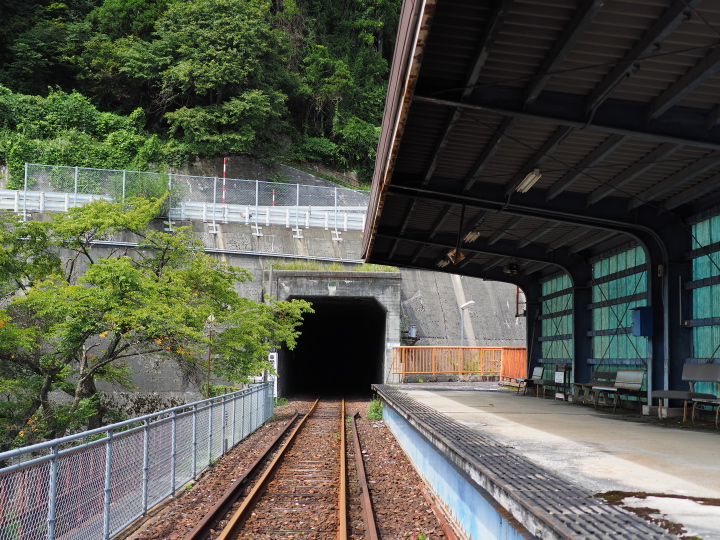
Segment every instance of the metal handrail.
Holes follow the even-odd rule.
[[[0,469],[0,540],[43,537],[52,540],[59,537],[110,538],[195,477],[215,460],[264,423],[273,413],[273,383],[263,383],[246,389],[180,406],[96,429],[0,453],[0,462],[28,458]]]

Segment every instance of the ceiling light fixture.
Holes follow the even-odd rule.
[[[466,258],[462,251],[457,251],[456,255],[456,250],[452,249],[447,255],[448,259],[454,264],[458,264],[459,263]]]
[[[480,230],[475,230],[468,232],[463,239],[463,241],[467,243],[471,243],[477,240],[481,235],[481,234]]]
[[[522,193],[527,192],[530,188],[534,186],[536,182],[540,179],[542,175],[539,170],[536,168],[525,176],[523,180],[519,185],[516,190],[517,192]]]

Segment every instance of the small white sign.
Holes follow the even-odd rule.
[[[554,381],[555,383],[564,384],[564,379],[565,373],[563,372],[555,372],[554,377]]]

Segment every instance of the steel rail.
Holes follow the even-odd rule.
[[[345,402],[344,398],[341,402],[340,429],[340,465],[339,484],[338,523],[338,532],[337,536],[338,540],[347,540],[347,480],[346,437],[345,414]]]
[[[299,431],[301,430],[307,420],[314,412],[319,402],[319,398],[313,404],[309,412],[300,420],[279,451],[240,506],[230,519],[227,525],[215,540],[229,540],[237,535],[241,524],[252,504],[263,490],[277,467],[284,457],[284,453],[291,445]]]
[[[286,426],[271,442],[266,449],[250,466],[238,479],[234,484],[230,486],[200,522],[186,535],[186,540],[204,540],[210,537],[211,531],[239,498],[243,487],[258,473],[260,466],[268,457],[293,425],[300,414],[296,412]]]
[[[432,495],[429,494],[427,490],[423,490],[424,497],[437,519],[444,534],[445,534],[446,540],[459,540],[452,526],[446,518],[443,512],[436,503]]]
[[[359,439],[356,420],[359,415],[357,412],[352,418],[352,426],[356,467],[356,473],[361,492],[361,496],[360,500],[362,508],[362,515],[365,528],[365,536],[366,540],[379,540],[376,522],[374,516],[367,478],[365,470],[361,447]]]

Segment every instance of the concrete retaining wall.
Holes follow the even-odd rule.
[[[390,347],[401,344],[405,332],[412,323],[417,329],[417,345],[460,345],[460,315],[458,306],[472,299],[476,304],[467,311],[465,326],[465,344],[473,346],[525,346],[525,318],[515,318],[515,287],[507,284],[426,271],[400,269],[397,299],[386,299],[378,292],[377,299],[388,312],[386,340],[385,382],[394,382],[390,376]],[[248,269],[253,281],[237,284],[237,291],[244,297],[259,301],[269,294],[276,294],[271,285],[272,274],[280,263],[294,261],[281,255],[348,260],[360,260],[361,232],[342,232],[340,241],[333,240],[333,230],[305,229],[301,239],[293,238],[293,231],[284,227],[262,227],[261,236],[255,236],[252,226],[241,224],[218,224],[217,233],[213,233],[211,223],[193,222],[175,222],[175,226],[190,225],[205,247],[215,252],[217,257],[232,265]],[[169,403],[184,399],[190,400],[200,397],[197,388],[183,380],[171,365],[150,357],[139,357],[130,363],[139,394],[163,397]],[[153,227],[164,228],[164,220],[156,220]],[[133,237],[125,236],[117,241],[132,242]],[[266,253],[262,256],[243,253],[250,251]],[[364,294],[375,295],[370,287]],[[44,219],[40,214],[34,219]]]

